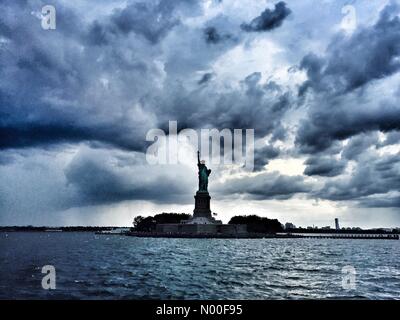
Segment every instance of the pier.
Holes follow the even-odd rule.
[[[399,240],[399,234],[389,233],[279,233],[278,236],[298,238],[304,238],[327,239],[372,239],[377,240],[381,239],[382,240]]]

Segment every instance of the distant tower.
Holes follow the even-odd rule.
[[[339,219],[337,218],[335,218],[335,229],[338,230],[340,229],[339,224]]]

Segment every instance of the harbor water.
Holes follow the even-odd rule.
[[[386,240],[329,239],[187,239],[139,238],[116,235],[99,235],[89,232],[1,232],[0,237],[0,299],[400,299],[400,241]],[[56,283],[56,290],[46,290],[42,288],[42,268],[47,265],[54,266]]]

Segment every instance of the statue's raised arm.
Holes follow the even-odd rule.
[[[197,152],[198,160],[198,165],[200,165],[200,151]]]

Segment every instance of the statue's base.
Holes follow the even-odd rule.
[[[207,191],[197,191],[195,197],[194,195],[195,201],[195,208],[193,212],[193,218],[204,218],[213,219],[211,213],[210,205],[210,201],[211,197]]]
[[[213,219],[210,208],[210,200],[211,198],[208,191],[197,191],[195,197],[195,207],[193,216],[190,220],[181,221],[181,223],[169,224],[156,224],[156,232],[150,233],[150,236],[169,237],[175,237],[182,238],[180,237],[195,238],[244,238],[248,236],[246,225],[222,224],[222,221]]]
[[[216,220],[215,218],[211,217],[193,217],[193,218],[181,222],[181,223],[186,224],[222,224],[222,221],[220,220]]]
[[[156,224],[156,232],[153,232],[153,235],[163,237],[163,236],[172,237],[216,237],[227,237],[229,238],[244,237],[248,236],[247,229],[247,225],[222,224],[219,220],[219,223],[190,223],[188,220],[187,222],[178,224]],[[204,219],[203,217],[198,219]]]

